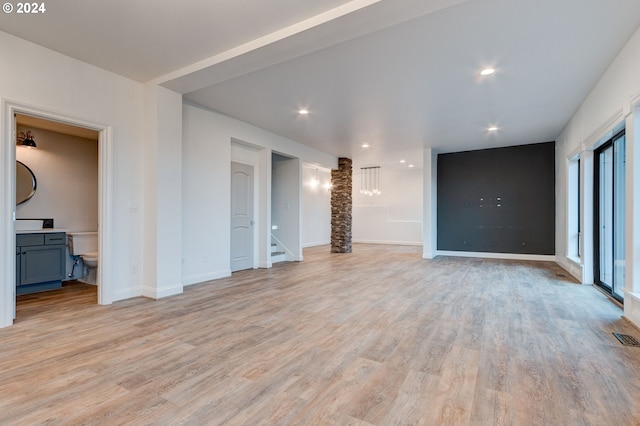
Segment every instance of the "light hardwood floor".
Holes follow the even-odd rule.
[[[560,267],[550,263],[470,259],[445,257],[423,261],[418,247],[355,245],[353,254],[330,254],[327,247],[306,249],[303,263],[279,264],[270,270],[241,271],[226,279],[188,287],[182,295],[156,301],[140,298],[103,306],[96,305],[96,289],[83,285],[66,286],[64,290],[20,297],[15,326],[0,331],[0,425],[64,424],[357,425],[640,425],[640,348],[624,347],[610,334],[615,330],[640,338],[640,333],[621,318],[622,310],[593,287],[576,285]]]

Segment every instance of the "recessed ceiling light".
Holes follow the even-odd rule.
[[[306,109],[301,109],[297,112],[301,115],[308,115],[309,113],[310,112]]]
[[[400,163],[404,164],[405,162],[406,164],[406,160],[402,159],[401,161],[400,159]]]
[[[413,168],[415,166],[413,164],[409,164],[408,166],[409,168]]]
[[[495,69],[491,68],[485,68],[479,73],[483,76],[487,76],[492,74],[495,73]]]
[[[498,130],[498,127],[494,126],[491,126],[487,128],[488,131],[493,132]]]
[[[365,143],[361,145],[362,148],[366,148],[365,149],[370,147],[371,146],[367,143]]]

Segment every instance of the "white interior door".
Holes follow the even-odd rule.
[[[253,268],[254,264],[253,254],[254,252],[254,234],[253,229],[254,221],[253,217],[254,211],[253,200],[254,170],[253,166],[232,162],[231,167],[231,272],[235,271]]]

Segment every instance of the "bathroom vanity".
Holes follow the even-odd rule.
[[[60,288],[66,272],[66,234],[65,230],[47,229],[33,231],[18,231],[16,235],[16,294],[24,294]]]

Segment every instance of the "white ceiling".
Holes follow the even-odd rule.
[[[47,11],[39,15],[0,14],[0,30],[142,82],[152,81],[183,93],[186,99],[329,153],[354,158],[354,166],[375,165],[401,167],[400,158],[421,166],[421,150],[427,146],[445,152],[540,142],[554,140],[623,46],[640,24],[640,0],[269,0],[134,0],[58,0],[46,3]],[[481,79],[478,73],[485,65],[497,68],[495,75]],[[303,106],[311,111],[308,116],[299,116],[296,111]],[[501,128],[493,135],[485,130],[493,123]],[[371,149],[361,149],[361,143],[370,143]]]

